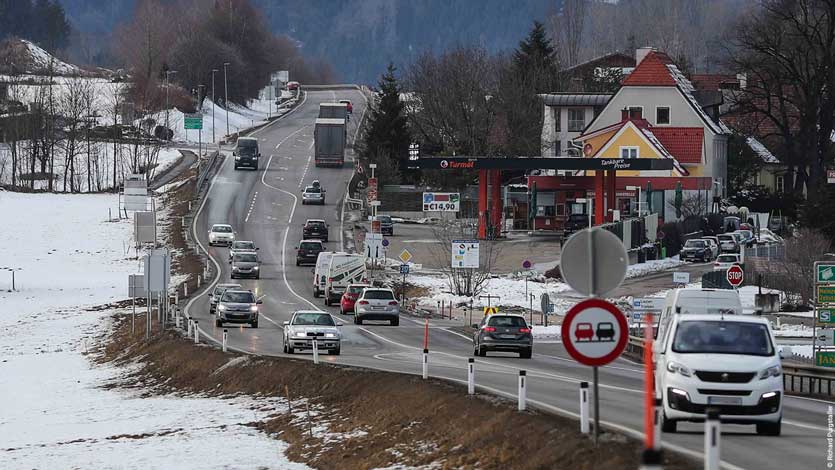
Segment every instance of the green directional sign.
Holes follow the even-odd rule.
[[[186,129],[199,130],[203,128],[203,120],[201,114],[193,114],[189,115],[184,115],[184,128]]]
[[[815,355],[815,365],[825,367],[835,367],[835,351],[817,351]]]
[[[816,271],[816,279],[817,283],[835,283],[835,264],[831,264],[815,263]]]
[[[825,304],[828,303],[835,303],[835,285],[816,285],[817,291],[817,302]]]
[[[817,319],[818,323],[835,324],[835,309],[820,309],[816,311],[817,315]]]

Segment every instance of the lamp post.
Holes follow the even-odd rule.
[[[215,98],[215,75],[218,71],[218,69],[212,69],[212,98],[211,96],[212,104],[212,143],[217,144],[215,136],[215,109],[216,105]]]
[[[637,201],[638,217],[642,216],[641,215],[641,186],[637,186],[627,185],[624,189],[631,191],[637,191]]]
[[[169,107],[170,109],[169,99],[170,75],[178,72],[175,70],[165,70],[166,88],[166,102],[165,106],[166,112],[166,129],[170,129],[169,118]]]
[[[224,62],[223,66],[224,68],[224,89],[225,95],[224,102],[226,110],[226,127],[227,137],[229,134],[229,115],[228,92],[227,71],[227,67],[231,64],[228,62]]]

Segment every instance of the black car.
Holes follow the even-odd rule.
[[[324,242],[328,242],[328,227],[324,220],[318,219],[308,219],[303,228],[303,239],[318,239]]]
[[[586,214],[570,214],[567,219],[564,225],[564,238],[567,238],[575,232],[589,227],[589,216]]]
[[[386,235],[393,236],[393,227],[394,223],[389,215],[377,215],[376,219],[380,224],[380,233]]]
[[[246,167],[258,170],[259,164],[260,152],[257,139],[249,137],[239,137],[237,141],[235,150],[233,151],[234,163],[234,169],[236,170],[242,167]]]
[[[484,357],[488,351],[498,351],[517,352],[521,358],[531,358],[533,343],[533,338],[531,329],[521,315],[493,314],[484,317],[480,324],[475,324],[471,326],[477,329],[473,337],[474,355]]]
[[[297,248],[296,265],[297,266],[307,263],[316,265],[319,253],[320,253],[326,250],[321,240],[315,239],[313,240],[302,240]]]
[[[684,261],[688,260],[705,262],[711,260],[713,254],[711,248],[706,240],[698,239],[689,239],[685,244],[680,253],[680,259]]]

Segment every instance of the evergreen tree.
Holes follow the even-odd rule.
[[[371,107],[367,130],[364,134],[361,149],[361,156],[363,160],[378,164],[377,174],[388,183],[400,183],[399,162],[406,157],[411,139],[407,124],[407,119],[404,106],[400,99],[401,87],[395,75],[396,68],[391,62],[378,83],[379,91],[379,98]]]

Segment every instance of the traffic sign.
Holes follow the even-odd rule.
[[[382,241],[382,246],[384,247],[388,247],[390,243],[389,240],[384,238]]]
[[[817,262],[815,263],[816,279],[816,283],[835,283],[835,264],[829,263]]]
[[[690,282],[690,273],[688,272],[674,272],[673,275],[673,283],[676,284],[689,284]]]
[[[409,262],[413,257],[411,253],[407,249],[403,249],[399,255],[399,258],[404,264]]]
[[[835,309],[821,309],[817,311],[817,319],[818,323],[831,323],[835,324]]]
[[[203,121],[202,114],[197,113],[193,114],[184,114],[184,129],[190,129],[199,130],[203,128]]]
[[[400,274],[407,275],[405,274],[409,274],[409,265],[407,264],[404,264],[400,265]]]
[[[563,343],[570,356],[582,364],[595,367],[605,365],[616,359],[624,350],[628,340],[628,328],[624,314],[615,305],[600,299],[587,299],[577,304],[570,309],[563,320],[561,330]]]
[[[825,285],[816,285],[817,297],[817,303],[835,303],[835,286]]]
[[[736,288],[740,286],[743,282],[744,278],[744,272],[739,265],[733,265],[727,269],[726,274],[726,280],[730,283],[732,287]]]
[[[367,201],[370,203],[378,199],[378,178],[374,177],[368,177],[367,194]]]
[[[498,312],[498,307],[485,307],[483,308],[484,316],[495,314],[499,313]]]
[[[825,367],[835,367],[835,351],[817,351],[815,355],[815,365]]]
[[[818,329],[815,338],[815,342],[818,347],[835,347],[835,330],[829,329]]]
[[[640,311],[660,311],[662,310],[665,299],[658,297],[653,298],[633,298],[633,309]]]
[[[532,265],[531,261],[527,260],[524,260],[522,264],[523,269],[530,269]]]
[[[451,245],[451,268],[472,268],[476,269],[480,267],[479,240],[452,240]]]
[[[621,240],[614,233],[598,228],[580,230],[570,237],[561,250],[561,256],[560,267],[563,278],[574,290],[584,295],[602,297],[617,288],[624,280],[628,264],[628,258],[626,250]]]

